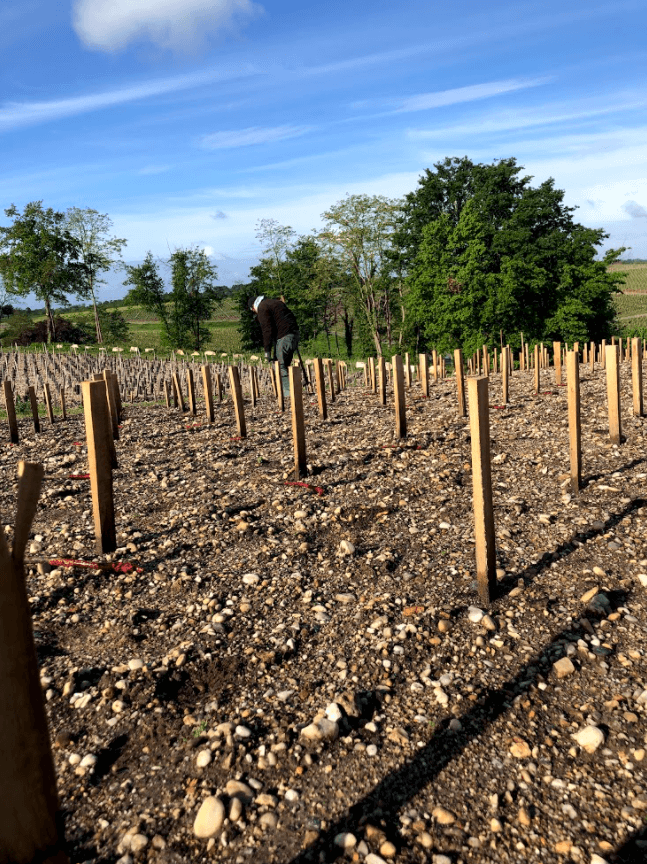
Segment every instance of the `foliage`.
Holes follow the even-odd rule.
[[[42,206],[41,200],[26,205],[22,214],[13,204],[4,212],[13,221],[11,225],[0,227],[0,274],[9,293],[19,296],[25,296],[32,292],[44,303],[47,317],[47,341],[58,337],[52,306],[54,302],[65,306],[68,302],[67,295],[72,294],[78,297],[87,297],[88,293],[86,265],[80,260],[81,252],[79,243],[66,228],[64,214]]]
[[[254,290],[253,283],[247,284],[238,284],[234,286],[234,297],[240,318],[237,328],[240,336],[240,342],[242,350],[258,350],[262,348],[263,344],[261,328],[257,318],[249,308],[247,304],[249,296],[254,295]]]
[[[2,345],[7,346],[14,345],[25,346],[36,343],[41,344],[47,341],[49,318],[34,322],[28,314],[21,312],[17,312],[10,317],[7,328],[2,333]],[[75,322],[56,316],[54,320],[54,326],[58,341],[79,344],[87,344],[93,342],[93,328],[79,322]]]
[[[103,343],[102,319],[97,310],[97,286],[106,282],[100,274],[106,272],[116,265],[123,266],[121,259],[121,249],[127,243],[126,239],[108,236],[113,224],[107,214],[101,214],[91,208],[72,207],[68,209],[66,217],[66,228],[77,241],[80,248],[80,259],[85,265],[85,280],[88,294],[92,299],[93,304],[97,343]]]
[[[118,309],[111,310],[98,306],[91,318],[87,316],[83,316],[79,319],[83,326],[95,333],[94,340],[98,344],[107,343],[112,345],[128,340],[130,331],[128,323],[122,312]],[[101,343],[99,343],[96,336],[97,332],[97,319],[98,317],[99,328],[98,332],[102,335]]]
[[[498,342],[501,329],[505,340],[517,348],[523,331],[526,340],[598,341],[609,336],[614,318],[613,295],[623,276],[607,269],[623,250],[609,252],[602,261],[595,259],[596,249],[607,235],[600,229],[589,229],[572,221],[573,209],[563,205],[564,192],[555,189],[552,178],[532,189],[527,178],[518,179],[519,169],[512,158],[489,166],[476,166],[472,181],[467,177],[465,159],[460,162],[462,190],[453,185],[444,197],[438,195],[438,178],[429,181],[432,186],[431,204],[441,197],[440,213],[421,230],[421,238],[409,279],[410,294],[407,302],[423,339],[419,349],[433,347],[446,352],[458,346],[470,353],[485,343]],[[415,225],[409,235],[415,238]]]
[[[162,336],[165,346],[187,350],[200,350],[208,343],[210,336],[208,322],[215,306],[222,299],[219,288],[215,283],[217,273],[204,251],[196,247],[174,250],[167,263],[171,273],[171,291],[166,294],[164,290],[164,281],[150,251],[141,265],[126,267],[128,277],[124,284],[133,286],[126,297],[128,303],[142,306],[150,312],[158,315],[162,326]]]

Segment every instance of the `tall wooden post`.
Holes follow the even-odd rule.
[[[555,372],[555,382],[557,386],[561,385],[562,381],[561,347],[561,342],[553,342],[553,356]]]
[[[421,388],[423,397],[428,398],[429,396],[429,377],[428,360],[426,352],[419,354],[419,364]]]
[[[335,403],[335,387],[333,370],[332,361],[331,359],[326,359],[325,364],[328,375],[330,392],[330,401]]]
[[[386,364],[383,356],[378,357],[379,388],[379,396],[381,404],[385,406],[387,401],[386,396],[386,383],[387,375]]]
[[[307,470],[305,431],[302,395],[302,387],[301,370],[294,366],[290,366],[289,373],[293,440],[295,461],[295,474],[297,478],[306,476]]]
[[[252,409],[256,407],[256,392],[254,384],[254,369],[253,365],[248,367],[249,375],[250,399]]]
[[[178,406],[183,413],[186,411],[185,403],[181,386],[178,373],[173,373],[172,376],[173,387]]]
[[[203,387],[205,399],[207,422],[214,423],[215,417],[213,395],[213,390],[210,367],[207,363],[201,367]]]
[[[432,362],[433,370],[434,382],[437,383],[438,377],[438,355],[436,349],[432,349]]]
[[[274,362],[273,367],[277,396],[278,405],[281,412],[284,412],[285,408],[285,403],[282,380],[281,379],[280,365],[278,360]]]
[[[395,425],[397,438],[405,438],[407,434],[406,407],[405,386],[402,359],[399,355],[394,355],[392,359],[395,412]]]
[[[568,416],[571,488],[574,494],[578,494],[581,486],[582,456],[581,451],[580,385],[579,376],[579,356],[575,351],[569,351],[567,357]]]
[[[112,428],[112,436],[113,440],[119,440],[118,417],[114,388],[112,385],[111,375],[109,370],[104,370],[103,376],[106,397]]]
[[[489,385],[487,377],[468,379],[469,410],[472,460],[473,488],[473,503],[475,524],[476,566],[479,597],[483,603],[490,603],[496,587],[496,556],[491,474],[491,466],[488,393]]]
[[[507,347],[503,349],[501,356],[502,382],[502,401],[503,405],[507,405],[509,402],[509,348]]]
[[[169,410],[171,406],[170,403],[170,394],[168,382],[165,380],[163,383],[165,398],[166,406]]]
[[[618,345],[611,345],[606,347],[605,356],[607,390],[610,440],[615,444],[620,444],[622,436],[619,376]]]
[[[466,417],[466,405],[464,381],[463,357],[461,348],[454,351],[454,362],[457,386],[457,394],[459,417]]]
[[[319,412],[322,420],[327,420],[327,409],[325,389],[325,382],[322,358],[315,358],[314,365]]]
[[[631,344],[632,381],[633,399],[633,410],[634,416],[643,416],[643,397],[642,364],[642,347],[640,338],[633,338]]]
[[[59,397],[61,408],[61,412],[62,420],[66,421],[67,417],[66,410],[65,393],[65,389],[62,385],[59,390]]]
[[[105,554],[116,550],[116,538],[111,459],[109,443],[112,439],[111,424],[106,397],[106,382],[94,382],[84,381],[82,385],[83,402],[94,520],[95,529],[96,549],[99,554]]]
[[[223,395],[223,389],[222,380],[220,372],[216,372],[215,378],[216,390],[218,398],[219,403],[222,403]]]
[[[377,393],[376,375],[375,362],[375,358],[371,357],[368,358],[368,363],[370,383],[370,388],[372,393]]]
[[[242,389],[240,381],[238,366],[228,366],[229,372],[230,387],[235,410],[238,433],[239,438],[247,438]]]
[[[18,496],[13,548],[9,552],[4,532],[0,532],[0,788],[3,792],[3,802],[0,808],[0,861],[15,864],[30,864],[37,861],[52,864],[65,864],[67,857],[64,853],[55,774],[32,627],[32,616],[25,583],[24,554],[36,508],[43,476],[43,466],[20,462]]]
[[[534,347],[534,385],[535,393],[539,395],[540,389],[540,371],[539,350],[539,346],[536,344]]]
[[[590,345],[589,356],[590,370],[592,374],[594,372],[595,364],[596,347],[595,342],[591,341]]]
[[[33,422],[34,428],[35,433],[41,433],[40,424],[38,412],[38,404],[35,389],[32,385],[28,389]]]
[[[411,373],[409,353],[405,353],[404,366],[404,372],[405,382],[408,390],[411,386]]]
[[[195,417],[197,410],[196,406],[195,385],[193,373],[192,369],[190,368],[186,370],[187,385],[188,395],[189,413]]]
[[[487,345],[483,345],[482,348],[483,374],[485,377],[489,377],[490,371],[490,361],[488,349]]]
[[[603,369],[607,368],[606,367],[606,349],[607,347],[606,340],[602,340],[600,350],[600,362]]]
[[[46,406],[49,422],[54,425],[55,420],[49,384],[45,382],[44,387],[44,393]]]
[[[5,379],[3,383],[4,395],[11,442],[14,444],[19,444],[19,434],[15,406],[13,389],[10,379]]]

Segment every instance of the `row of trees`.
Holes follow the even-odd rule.
[[[459,346],[468,352],[503,338],[517,348],[523,331],[527,340],[598,340],[610,336],[615,314],[612,299],[624,274],[607,270],[624,250],[611,250],[599,259],[598,248],[607,236],[602,229],[590,229],[574,221],[574,209],[565,205],[564,195],[550,179],[535,187],[512,158],[479,165],[466,158],[448,158],[423,173],[415,190],[400,200],[364,195],[348,196],[322,214],[323,227],[319,232],[299,237],[289,227],[264,219],[257,230],[264,249],[262,261],[251,270],[252,280],[240,293],[241,333],[246,347],[256,347],[260,335],[245,307],[243,294],[282,296],[296,313],[305,340],[324,332],[328,340],[343,334],[350,357],[354,336],[359,337],[360,351],[381,354],[383,349],[448,350]]]

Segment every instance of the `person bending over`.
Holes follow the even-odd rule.
[[[281,299],[266,298],[261,295],[257,297],[250,297],[248,301],[248,307],[256,315],[261,328],[265,358],[269,363],[273,349],[279,364],[281,379],[284,397],[289,398],[290,391],[288,369],[298,348],[299,336],[299,329],[295,316]]]

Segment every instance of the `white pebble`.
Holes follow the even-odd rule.
[[[210,750],[203,750],[198,753],[196,760],[196,766],[199,768],[203,768],[210,764],[212,760],[212,754]]]
[[[596,726],[587,726],[575,733],[573,737],[580,747],[590,754],[594,753],[600,745],[604,743],[604,733]]]
[[[214,796],[210,796],[202,802],[194,823],[194,833],[196,837],[203,839],[207,839],[215,836],[220,830],[225,818],[225,809],[223,804],[220,799]]]

